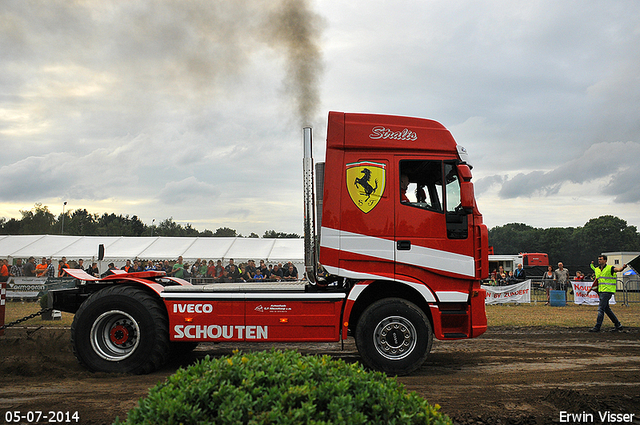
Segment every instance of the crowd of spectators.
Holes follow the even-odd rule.
[[[547,270],[542,277],[542,287],[549,289],[569,289],[571,280],[585,280],[586,276],[581,271],[577,271],[575,277],[571,277],[568,271],[560,261],[556,270],[552,266],[548,266]],[[509,285],[522,282],[528,279],[526,273],[521,264],[517,264],[516,271],[505,271],[502,265],[490,272],[489,281],[489,285],[496,285],[498,286]],[[539,280],[540,276],[531,276]]]
[[[198,259],[191,265],[187,263],[183,262],[183,258],[179,257],[177,261],[170,268],[165,264],[156,264],[156,270],[163,270],[170,276],[186,279],[191,279],[192,283],[215,283],[238,282],[283,281],[294,281],[299,279],[298,271],[291,261],[284,265],[281,263],[267,265],[262,259],[257,266],[254,260],[252,260],[236,265],[234,259],[229,259],[227,264],[223,265],[222,260],[204,260]]]
[[[57,267],[53,264],[51,258],[42,257],[37,265],[35,257],[29,257],[23,265],[23,259],[19,258],[15,260],[15,264],[9,266],[7,258],[2,260],[2,267],[0,267],[0,274],[3,278],[2,281],[8,280],[8,277],[45,277],[49,278],[60,277],[64,277],[67,275],[63,268],[70,268],[65,257],[58,261]],[[82,268],[82,260],[78,260],[79,268]],[[6,267],[6,275],[4,273]]]
[[[499,266],[499,269],[495,269],[490,273],[489,280],[489,285],[499,285],[497,286],[509,285],[521,282],[527,279],[526,274],[522,267],[522,264],[518,264],[515,272],[513,271],[505,271],[503,266]]]
[[[229,259],[227,264],[223,265],[222,260],[208,260],[197,259],[192,265],[184,261],[181,255],[174,263],[167,260],[155,262],[154,261],[126,260],[126,264],[120,269],[126,272],[157,271],[163,271],[169,276],[190,280],[193,283],[257,282],[266,281],[294,281],[299,279],[298,271],[293,262],[272,264],[267,265],[262,259],[257,266],[253,259],[236,265],[233,259]],[[72,268],[65,257],[58,261],[57,267],[52,264],[51,258],[42,257],[40,263],[36,264],[35,257],[30,257],[24,264],[21,258],[17,259],[10,267],[7,260],[0,260],[0,279],[7,280],[9,276],[20,277],[65,277],[70,275],[63,269],[81,269],[94,277],[104,277],[110,275],[116,267],[114,263],[109,263],[107,271],[100,273],[97,263],[93,263],[89,266],[85,266],[83,259],[78,259]]]

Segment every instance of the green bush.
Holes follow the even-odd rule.
[[[368,372],[360,364],[348,364],[341,360],[335,360],[328,356],[304,356],[294,351],[271,350],[266,352],[247,353],[235,352],[232,356],[214,359],[208,357],[186,369],[180,369],[165,381],[150,390],[148,397],[141,399],[138,406],[129,412],[125,422],[115,421],[119,424],[327,424],[451,424],[449,418],[438,412],[439,405],[432,406],[414,392],[408,392],[403,385],[379,372]]]

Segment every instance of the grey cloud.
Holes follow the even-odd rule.
[[[474,191],[476,196],[477,196],[489,190],[492,186],[497,185],[504,183],[507,178],[506,176],[498,175],[491,175],[493,176],[488,176],[480,178],[474,182]]]
[[[634,153],[630,153],[631,157],[631,161],[624,161],[628,163],[618,168],[611,178],[608,184],[604,186],[602,192],[606,194],[613,195],[615,203],[636,203],[640,201],[640,170],[638,156],[633,157]],[[627,162],[635,162],[633,165]]]
[[[640,142],[614,142],[612,143],[599,143],[592,145],[581,157],[566,161],[560,166],[550,171],[533,171],[526,173],[519,173],[513,177],[505,179],[499,192],[499,196],[504,199],[535,196],[550,196],[558,194],[564,184],[569,182],[579,184],[584,184],[599,179],[608,179],[608,183],[597,189],[598,193],[615,196],[614,201],[618,203],[635,203],[640,202],[640,191],[637,184],[640,179],[640,168],[638,164],[640,156]],[[493,181],[499,180],[494,176]]]
[[[553,173],[546,173],[542,171],[535,171],[527,173],[520,173],[513,177],[505,180],[499,192],[499,196],[504,199],[515,198],[521,196],[531,196],[537,194],[541,194],[547,196],[557,194],[562,184],[551,179]]]
[[[224,216],[238,219],[244,219],[250,216],[254,212],[250,210],[242,208],[232,208],[234,209],[229,209]]]
[[[53,195],[66,181],[65,177],[56,161],[61,159],[61,155],[56,154],[43,157],[30,156],[11,165],[0,168],[0,179],[3,183],[2,195],[0,197],[4,201],[28,201],[32,199],[39,199]]]
[[[148,139],[143,135],[125,140],[120,140],[111,147],[104,147],[84,153],[52,152],[37,156],[31,156],[4,166],[0,167],[0,178],[5,188],[0,195],[0,201],[30,201],[39,202],[47,197],[73,199],[102,200],[126,193],[138,184],[139,176],[134,172],[158,166],[148,154]]]
[[[203,202],[203,200],[210,201],[220,196],[220,191],[213,185],[200,181],[193,175],[182,180],[169,182],[163,187],[157,198],[166,204],[193,203]]]

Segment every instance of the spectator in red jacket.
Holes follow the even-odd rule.
[[[4,282],[8,281],[9,275],[9,271],[8,262],[6,259],[2,260],[1,261],[2,265],[0,267],[0,282]]]

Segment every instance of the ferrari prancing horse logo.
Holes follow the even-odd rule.
[[[352,163],[346,165],[346,181],[349,194],[354,203],[359,209],[365,213],[370,212],[378,203],[384,192],[386,180],[386,164],[367,161]]]

